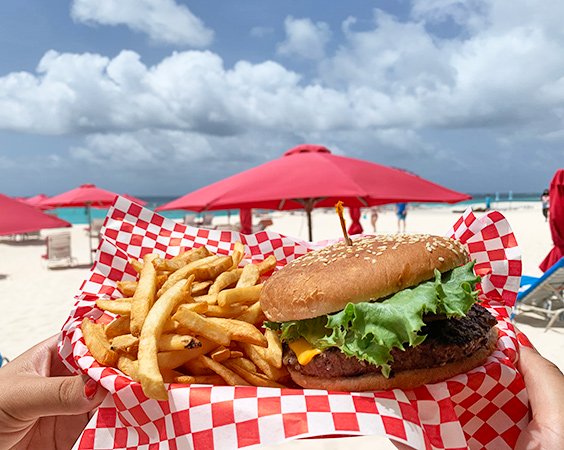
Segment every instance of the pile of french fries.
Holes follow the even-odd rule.
[[[273,387],[283,387],[289,375],[282,365],[282,348],[276,333],[266,329],[263,334],[260,328],[264,318],[258,299],[262,287],[261,279],[275,268],[276,260],[272,255],[259,263],[240,266],[244,256],[244,244],[237,242],[231,255],[223,256],[213,254],[205,247],[190,249],[170,259],[163,259],[155,254],[144,255],[143,261],[131,260],[131,264],[138,273],[138,281],[118,281],[118,289],[125,298],[96,300],[98,308],[118,316],[106,325],[84,318],[81,327],[85,342],[92,356],[102,365],[116,367],[135,381],[140,382],[144,393],[150,398],[167,401],[168,395],[165,383],[229,385],[247,385]]]

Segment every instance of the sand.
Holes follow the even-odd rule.
[[[73,226],[72,231],[72,251],[78,262],[78,267],[55,270],[47,268],[42,256],[45,252],[45,245],[42,240],[17,242],[10,241],[5,238],[0,239],[0,300],[2,307],[0,318],[0,353],[9,358],[13,358],[34,344],[60,331],[74,303],[74,298],[90,267],[88,238],[84,226]],[[541,214],[540,205],[527,203],[514,203],[510,208],[499,208],[505,214],[513,228],[522,252],[524,273],[533,276],[541,275],[538,265],[551,248],[551,240],[548,225]],[[557,322],[553,328],[544,333],[545,320],[542,316],[524,315],[517,318],[517,324],[542,354],[564,370],[564,321]],[[451,212],[460,207],[442,206],[409,209],[407,220],[407,232],[444,234],[461,214]],[[272,216],[274,223],[269,229],[290,236],[307,239],[307,225],[305,214],[298,212],[292,214],[275,212]],[[330,211],[316,210],[313,214],[314,241],[339,237],[340,229],[336,215]],[[394,233],[398,228],[393,210],[384,208],[380,213],[377,225],[379,233]],[[371,232],[368,214],[360,220],[366,232]],[[43,236],[63,230],[43,230]],[[216,218],[214,224],[224,219]]]

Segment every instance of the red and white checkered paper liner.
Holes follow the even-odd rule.
[[[168,258],[179,253],[182,248],[205,245],[213,252],[228,254],[238,239],[245,243],[249,260],[261,260],[272,253],[282,265],[318,246],[267,231],[244,236],[236,232],[199,229],[178,224],[120,197],[109,211],[104,226],[95,264],[80,289],[76,304],[63,328],[59,353],[70,370],[86,372],[111,393],[91,420],[75,445],[75,449],[225,449],[277,443],[292,439],[327,436],[380,435],[421,449],[512,448],[520,432],[528,423],[528,400],[522,378],[515,368],[519,345],[512,325],[508,320],[508,313],[516,299],[521,271],[520,254],[511,228],[500,212],[491,212],[479,219],[469,210],[457,221],[447,235],[456,237],[466,244],[473,258],[477,260],[476,271],[482,278],[483,300],[498,320],[500,336],[496,350],[483,366],[443,382],[408,391],[351,393],[275,388],[170,385],[169,403],[146,399],[139,385],[116,369],[100,366],[87,351],[79,325],[84,316],[108,322],[112,318],[95,307],[95,299],[119,297],[115,282],[135,278],[136,273],[127,261],[153,251]]]

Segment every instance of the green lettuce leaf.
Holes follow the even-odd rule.
[[[474,262],[470,262],[442,275],[435,270],[435,278],[410,289],[404,289],[383,301],[373,302],[349,303],[341,312],[306,320],[284,322],[279,325],[271,324],[266,325],[281,330],[281,340],[289,342],[301,338],[305,339],[313,346],[320,349],[331,347],[337,347],[348,356],[353,356],[381,367],[384,375],[389,377],[392,347],[404,350],[406,346],[416,346],[423,342],[426,336],[420,333],[424,323],[422,318],[425,313],[443,314],[449,317],[463,317],[477,300],[478,291],[474,290],[476,283],[481,279],[473,273]]]

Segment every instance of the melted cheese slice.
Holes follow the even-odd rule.
[[[299,363],[304,366],[308,364],[314,356],[315,356],[323,352],[322,351],[311,346],[305,339],[301,338],[288,344],[289,346],[296,355]]]

